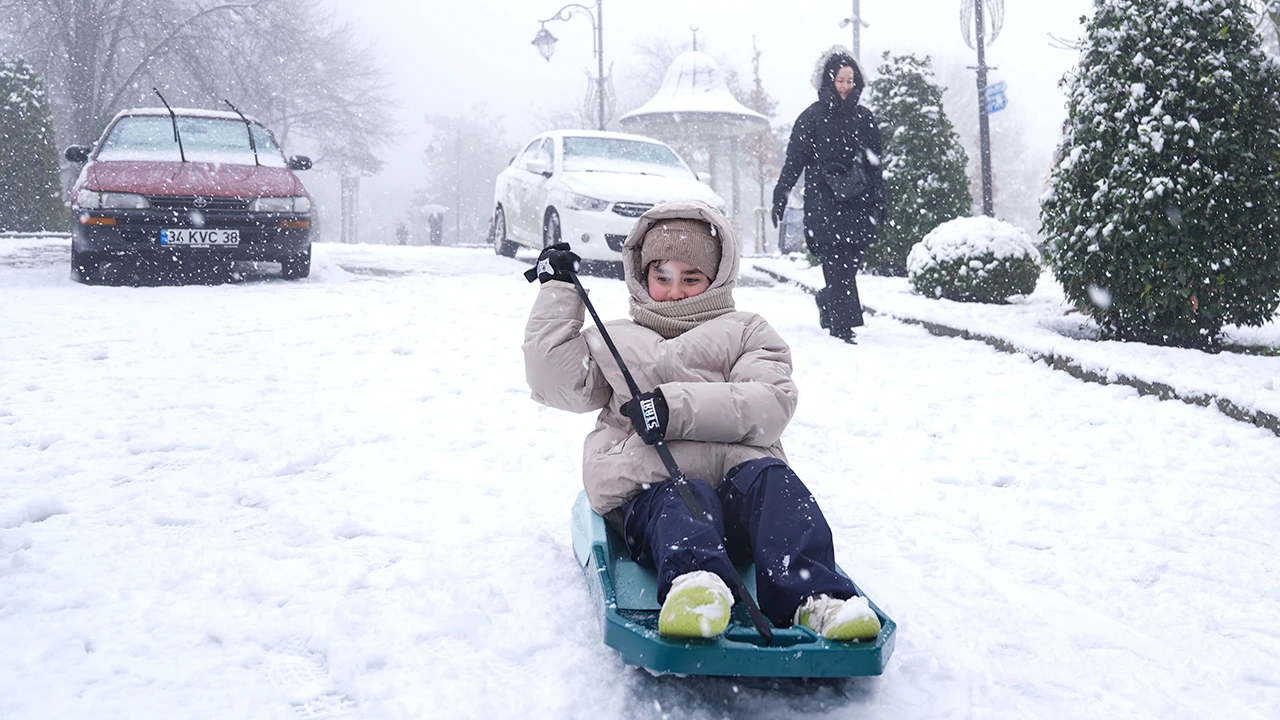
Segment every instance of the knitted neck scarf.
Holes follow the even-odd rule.
[[[709,289],[699,295],[675,301],[658,302],[654,301],[641,301],[632,295],[630,301],[631,316],[635,322],[660,334],[663,338],[671,339],[705,322],[735,310],[731,283],[724,286]]]

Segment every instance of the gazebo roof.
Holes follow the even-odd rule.
[[[692,133],[720,136],[746,135],[766,129],[770,125],[767,117],[742,105],[727,88],[723,74],[715,60],[705,53],[689,50],[676,57],[669,68],[658,92],[643,106],[622,116],[618,121],[624,129],[660,135]]]

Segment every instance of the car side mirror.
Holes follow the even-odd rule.
[[[64,156],[67,161],[74,163],[84,163],[88,161],[90,148],[83,146],[73,145],[66,148]]]
[[[292,170],[302,171],[311,169],[313,164],[310,158],[306,156],[294,155],[288,159],[288,167]]]
[[[541,175],[545,178],[550,178],[553,174],[550,164],[544,161],[538,160],[533,160],[528,163],[527,168],[530,172]]]
[[[697,179],[704,184],[710,186],[712,179],[710,172],[700,171],[695,173]]]

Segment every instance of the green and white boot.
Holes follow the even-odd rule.
[[[731,592],[719,576],[707,571],[694,571],[675,578],[661,609],[658,626],[660,635],[671,637],[706,638],[717,636],[726,630],[730,617],[730,610],[734,601]]]
[[[845,600],[833,598],[823,594],[807,598],[796,611],[794,623],[805,626],[826,639],[839,641],[858,640],[873,640],[878,636],[881,626],[878,617],[871,609],[865,597],[858,596]]]

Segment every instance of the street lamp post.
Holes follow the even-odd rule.
[[[985,53],[983,7],[983,0],[974,0],[975,39],[977,56],[977,81],[979,113],[982,193],[983,214],[990,217],[994,216],[993,207],[993,198],[989,117],[986,104],[986,89],[988,82],[988,67],[985,62]]]
[[[986,65],[985,54],[986,45],[994,42],[1002,27],[1004,7],[1003,0],[962,0],[961,23],[966,42],[976,49],[978,63],[976,67],[979,117],[979,137],[981,169],[983,215],[994,217],[991,157],[991,148],[987,91],[988,70],[996,69]],[[970,20],[973,28],[973,43],[969,42]]]
[[[860,0],[852,0],[852,16],[840,20],[839,27],[844,28],[852,24],[852,50],[856,61],[861,64],[860,51],[860,29],[870,25],[864,21],[860,14]]]
[[[461,169],[462,129],[461,122],[459,119],[455,124],[455,238],[453,242],[461,244],[460,224],[461,208],[461,188],[462,184]]]
[[[597,96],[597,121],[599,130],[605,130],[605,86],[603,44],[602,0],[596,0],[594,14],[591,9],[581,4],[573,3],[564,6],[548,19],[540,21],[542,26],[531,43],[536,47],[545,60],[550,61],[557,39],[545,27],[546,22],[570,20],[575,14],[585,14],[592,23],[593,33],[593,50],[597,60],[596,92]]]

